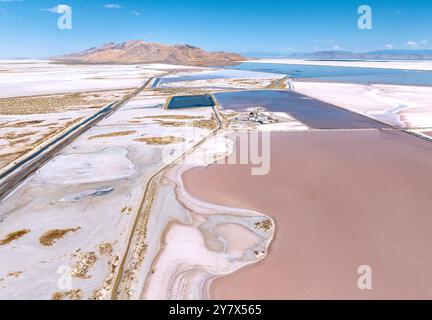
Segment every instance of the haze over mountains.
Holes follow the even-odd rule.
[[[141,63],[162,63],[192,65],[204,65],[208,66],[219,65],[227,65],[237,61],[244,61],[246,58],[238,54],[226,52],[208,52],[198,47],[187,45],[167,45],[156,43],[151,43],[140,40],[124,42],[119,44],[113,43],[106,44],[98,48],[91,48],[82,52],[55,57],[55,59],[68,62],[83,63],[122,63],[126,64]]]
[[[285,58],[308,59],[323,59],[328,60],[351,59],[374,60],[372,59],[383,60],[432,60],[432,50],[428,49],[423,50],[381,50],[362,53],[356,53],[348,51],[334,50],[322,51],[311,53],[289,53],[257,51],[242,53],[246,56],[252,58]]]

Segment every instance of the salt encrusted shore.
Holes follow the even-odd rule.
[[[138,210],[148,178],[163,166],[159,144],[146,143],[146,138],[159,137],[182,137],[188,146],[208,135],[208,129],[191,126],[167,126],[176,121],[176,117],[185,118],[184,123],[193,122],[194,116],[204,121],[210,121],[211,109],[177,110],[168,111],[161,108],[168,96],[155,92],[146,92],[138,96],[80,136],[21,184],[0,203],[0,256],[3,262],[0,267],[0,297],[7,299],[109,299],[115,277],[133,219]],[[171,150],[180,148],[180,142],[168,145]],[[159,116],[172,117],[173,119],[158,118]],[[69,279],[67,283],[63,285],[62,279]]]
[[[129,299],[200,299],[209,298],[209,288],[212,281],[217,278],[231,273],[243,267],[257,262],[265,258],[274,233],[274,223],[272,219],[256,211],[221,206],[201,201],[191,196],[185,189],[182,179],[183,172],[195,167],[204,167],[231,154],[235,143],[223,133],[220,133],[208,140],[196,151],[188,156],[180,163],[169,169],[161,180],[154,199],[147,226],[146,243],[153,243],[146,250],[145,258],[138,271],[137,276],[129,289]]]

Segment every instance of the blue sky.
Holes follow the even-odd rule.
[[[1,43],[0,58],[25,57],[43,58],[58,54],[78,51],[105,43],[139,39],[170,44],[181,43],[193,44],[208,50],[225,50],[239,52],[253,51],[296,52],[341,49],[360,52],[364,51],[391,48],[403,49],[407,48],[420,49],[432,47],[432,0],[326,0],[260,0],[144,0],[138,1],[64,0],[60,1],[36,0],[0,0],[0,39]],[[47,9],[55,8],[59,4],[69,5],[72,9],[72,30],[61,30],[57,28],[57,21],[60,15]],[[357,8],[364,3],[373,8],[373,30],[360,30],[357,26]]]

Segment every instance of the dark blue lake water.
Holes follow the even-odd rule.
[[[213,94],[223,108],[236,111],[246,111],[252,107],[260,107],[269,111],[282,112],[286,112],[309,127],[319,129],[345,129],[388,128],[389,126],[366,117],[338,107],[328,103],[314,99],[292,91],[272,90],[258,90],[254,91],[244,91],[222,92]]]

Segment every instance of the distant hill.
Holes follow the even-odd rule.
[[[431,60],[432,58],[432,50],[384,50],[380,51],[376,51],[368,52],[367,55],[374,57],[381,57],[384,59],[392,59],[411,60],[409,59],[416,60]]]
[[[164,63],[173,64],[210,66],[227,65],[239,61],[244,61],[246,58],[238,54],[226,52],[208,52],[198,47],[187,45],[167,45],[156,43],[151,43],[140,40],[124,42],[119,44],[113,43],[109,43],[97,48],[96,47],[77,53],[55,57],[53,59],[73,63],[89,63],[93,64],[110,63],[132,64],[137,63]]]
[[[347,51],[341,51],[323,51],[305,55],[304,58],[311,59],[365,59],[372,60],[370,59],[387,60],[432,60],[432,50],[388,50],[374,51],[363,53],[355,53]]]
[[[350,60],[432,60],[432,50],[384,50],[361,53],[356,53],[348,51],[336,50],[330,50],[326,51],[322,51],[311,53],[291,53],[265,52],[248,52],[243,54],[252,58],[284,58],[303,59],[326,60],[341,60],[345,59]]]

